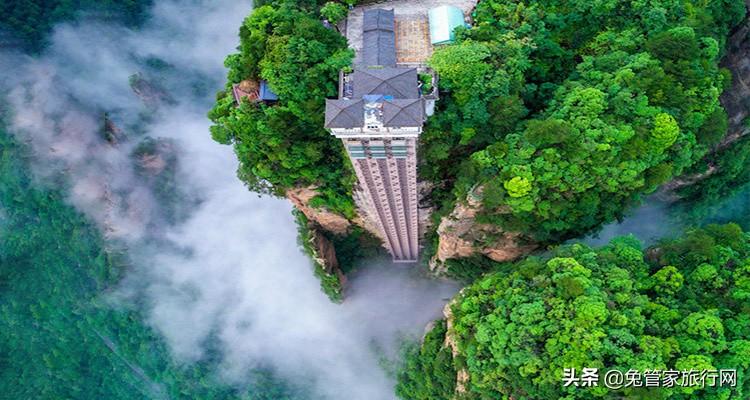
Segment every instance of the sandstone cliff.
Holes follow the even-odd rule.
[[[721,95],[720,100],[728,115],[728,127],[726,135],[715,147],[712,151],[718,152],[729,147],[740,139],[750,134],[750,127],[747,122],[750,115],[750,17],[734,30],[727,42],[727,52],[720,65],[730,71],[732,76],[731,86]],[[658,193],[659,198],[666,201],[677,201],[680,197],[675,193],[678,189],[692,185],[712,176],[720,170],[711,161],[707,161],[704,172],[679,176],[661,187]],[[746,5],[750,9],[750,0],[745,0]]]
[[[305,250],[312,259],[316,266],[316,275],[320,278],[323,289],[333,301],[338,302],[343,301],[346,282],[346,277],[338,260],[337,251],[334,244],[326,237],[325,233],[341,236],[353,234],[353,226],[358,225],[377,237],[377,229],[369,219],[364,217],[364,213],[360,206],[363,200],[361,193],[355,191],[354,196],[355,202],[358,206],[357,215],[350,220],[340,214],[322,207],[315,207],[310,203],[319,194],[314,186],[295,188],[287,191],[286,196],[299,212],[305,216],[306,222],[306,230],[310,233],[307,236],[303,235]]]
[[[132,91],[144,104],[150,108],[155,108],[163,104],[174,104],[175,101],[166,89],[162,87],[154,80],[148,79],[145,74],[138,72],[129,77],[129,83]]]
[[[750,113],[750,39],[750,19],[746,19],[744,23],[735,29],[727,42],[727,53],[721,63],[722,67],[728,69],[732,75],[732,86],[721,95],[721,102],[727,112],[729,119],[729,126],[727,134],[717,147],[720,149],[725,148],[749,133],[750,129],[745,123]],[[750,0],[745,0],[746,5],[750,9]]]
[[[331,274],[343,275],[340,270],[334,246],[322,233],[322,231],[327,231],[334,234],[343,235],[348,233],[351,223],[344,217],[331,211],[321,208],[311,207],[310,202],[317,194],[314,187],[302,187],[286,191],[286,196],[293,204],[295,208],[304,214],[307,220],[307,227],[310,232],[309,244],[313,254],[311,254],[313,261],[320,265],[326,273]]]
[[[311,244],[313,251],[312,258],[314,262],[321,266],[326,274],[337,277],[339,284],[342,289],[345,287],[347,281],[345,276],[341,270],[336,254],[334,246],[319,230],[314,227],[311,227]]]
[[[342,235],[347,233],[351,225],[350,221],[341,215],[323,208],[315,208],[310,205],[310,201],[318,194],[315,187],[302,187],[289,190],[286,192],[286,196],[294,205],[298,209],[306,216],[308,220],[319,226],[323,229],[332,233]]]
[[[446,321],[446,332],[443,346],[447,347],[451,349],[452,357],[455,359],[460,353],[455,337],[455,333],[453,330],[453,317],[452,308],[456,303],[460,297],[461,292],[459,292],[451,301],[447,303],[443,309],[443,314]],[[458,370],[456,376],[456,385],[455,390],[457,399],[466,391],[466,386],[470,378],[469,373],[465,367]]]
[[[449,259],[468,257],[478,254],[482,254],[497,262],[511,261],[529,253],[536,249],[537,245],[522,242],[519,234],[514,232],[505,232],[496,225],[477,223],[475,217],[481,207],[482,188],[479,187],[469,193],[464,204],[459,202],[449,216],[443,217],[437,229],[439,237],[437,252],[430,261],[430,268],[437,273],[445,272],[445,261]]]
[[[104,113],[103,118],[104,118],[103,135],[106,141],[111,145],[116,146],[122,141],[126,139],[126,135],[124,133],[112,120],[107,113]]]
[[[374,215],[368,214],[368,210],[372,210],[372,207],[368,205],[364,194],[360,188],[355,186],[352,196],[355,206],[355,214],[353,218],[349,219],[338,213],[329,210],[323,207],[314,207],[311,203],[312,199],[319,194],[314,186],[309,186],[292,189],[287,191],[286,196],[298,210],[302,212],[312,225],[320,229],[335,235],[345,235],[351,233],[352,227],[355,225],[363,229],[369,234],[378,239],[382,243],[385,239],[382,235],[375,222],[376,218]]]

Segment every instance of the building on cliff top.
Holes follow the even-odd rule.
[[[364,194],[366,216],[378,227],[395,262],[417,262],[419,252],[416,166],[417,162],[416,151],[417,141],[425,121],[425,100],[420,93],[417,69],[397,67],[393,10],[374,9],[365,11],[363,24],[364,44],[362,51],[362,64],[355,67],[352,73],[341,73],[338,99],[326,100],[325,126],[332,134],[341,139],[353,164],[359,184]]]
[[[249,80],[245,80],[232,86],[232,93],[237,106],[240,105],[243,98],[248,100],[251,102],[261,101],[268,102],[274,102],[278,100],[278,96],[273,92],[268,84],[266,80],[257,81]]]

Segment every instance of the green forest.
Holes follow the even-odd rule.
[[[598,250],[579,244],[562,246],[543,257],[531,257],[516,263],[503,266],[464,289],[451,305],[450,329],[443,320],[425,337],[422,347],[408,349],[404,368],[400,371],[397,392],[402,399],[419,400],[452,399],[457,388],[457,372],[464,371],[468,374],[457,398],[472,399],[744,399],[750,394],[750,286],[750,235],[733,223],[690,230],[678,239],[666,239],[646,250],[634,237],[620,237]],[[737,387],[698,388],[694,387],[608,389],[601,384],[597,387],[562,387],[563,368],[576,368],[580,371],[584,367],[622,370],[668,370],[737,369]],[[444,343],[448,334],[458,350],[455,357]]]
[[[334,97],[337,92],[339,71],[350,65],[354,54],[347,46],[346,39],[337,32],[323,26],[317,14],[318,4],[311,2],[283,1],[261,2],[240,27],[240,42],[239,53],[229,55],[224,63],[229,70],[226,90],[217,94],[217,103],[208,115],[215,124],[211,129],[212,137],[221,144],[233,144],[240,163],[239,176],[251,190],[282,195],[289,189],[300,186],[317,186],[319,194],[313,205],[324,206],[349,218],[354,218],[354,206],[351,196],[354,175],[343,148],[323,127],[325,97]],[[230,85],[246,80],[266,80],[280,100],[272,105],[243,101],[240,107],[235,107]]]
[[[662,184],[683,173],[707,155],[726,132],[727,116],[717,99],[729,82],[729,72],[718,67],[729,30],[743,19],[746,10],[741,2],[711,2],[709,6],[693,1],[637,2],[498,1],[479,2],[473,28],[462,31],[457,44],[436,51],[430,63],[441,76],[441,85],[450,92],[437,117],[431,120],[422,139],[425,165],[420,171],[426,179],[447,183],[440,197],[449,204],[463,200],[469,192],[481,199],[483,207],[480,219],[509,231],[518,231],[537,243],[556,243],[578,236],[617,218]]]
[[[232,399],[254,400],[301,399],[298,391],[276,378],[270,371],[258,370],[248,377],[246,388],[232,388],[219,381],[214,373],[219,357],[210,353],[196,364],[182,364],[173,360],[164,340],[143,322],[143,316],[129,307],[117,307],[107,301],[107,294],[116,286],[128,265],[125,249],[117,249],[105,243],[95,227],[66,203],[60,192],[39,188],[27,172],[28,166],[24,160],[30,155],[4,131],[0,129],[0,392],[3,399]]]
[[[532,400],[536,399],[729,400],[750,398],[750,138],[720,147],[730,122],[718,97],[731,85],[731,72],[720,66],[730,32],[747,16],[744,2],[733,0],[481,0],[472,16],[472,26],[458,29],[456,43],[438,48],[427,63],[438,73],[441,98],[420,139],[419,178],[432,184],[433,224],[469,197],[480,201],[477,220],[541,245],[542,251],[514,262],[498,263],[481,256],[447,261],[450,274],[468,284],[449,304],[447,318],[436,321],[421,340],[404,344],[394,394],[404,400]],[[228,386],[216,376],[221,350],[211,347],[196,364],[174,361],[163,338],[147,324],[138,308],[113,304],[110,295],[129,268],[127,249],[106,241],[91,222],[66,202],[63,189],[46,188],[32,178],[29,151],[0,125],[0,399],[192,399],[297,400],[310,395],[262,366],[249,374],[243,387]],[[290,189],[313,186],[318,194],[310,204],[356,220],[352,189],[356,179],[342,145],[323,128],[325,100],[336,96],[340,70],[350,69],[354,54],[339,31],[320,22],[340,23],[356,0],[255,0],[255,8],[239,28],[240,47],[226,58],[227,82],[209,113],[213,140],[233,147],[239,161],[238,176],[251,191],[282,196]],[[154,1],[27,0],[0,4],[0,39],[35,55],[45,50],[55,23],[90,17],[138,28]],[[618,237],[599,249],[574,241],[625,215],[664,184],[681,177],[705,173],[711,167],[710,177],[679,188],[668,216],[695,227],[647,247],[633,236]],[[650,388],[564,387],[563,369],[588,367],[623,371],[737,369],[737,386]],[[344,274],[360,266],[362,260],[382,256],[372,237],[356,226],[347,237],[318,231],[334,244]],[[230,90],[237,83],[265,80],[280,99],[272,103],[243,101],[237,106]],[[322,290],[336,303],[344,300],[342,281],[315,263]],[[313,257],[311,222],[296,211],[301,249]]]
[[[709,163],[720,166],[721,173],[681,193],[690,203],[714,201],[748,180],[744,164],[749,148],[744,142],[719,152],[711,151],[726,133],[727,116],[718,99],[731,80],[729,72],[719,67],[729,31],[743,19],[746,10],[741,2],[727,1],[590,2],[492,0],[479,2],[471,29],[459,29],[456,44],[439,48],[428,62],[440,75],[440,90],[445,93],[420,139],[420,178],[436,185],[431,199],[441,206],[436,221],[470,194],[481,200],[482,209],[477,219],[541,244],[554,244],[584,234],[618,218],[663,184],[682,174],[700,172]],[[320,194],[314,203],[352,218],[351,189],[353,175],[340,145],[322,128],[323,98],[335,96],[339,70],[348,67],[352,56],[340,34],[319,24],[320,18],[342,18],[331,13],[336,2],[296,2],[277,0],[257,9],[241,26],[239,52],[227,57],[228,83],[210,114],[214,139],[222,143],[233,144],[241,162],[239,176],[253,189],[282,194],[291,187],[316,185]],[[278,104],[247,103],[235,108],[229,88],[245,79],[264,79],[280,95]]]
[[[0,34],[4,33],[19,41],[22,48],[32,52],[39,52],[48,44],[49,34],[56,23],[72,21],[88,16],[93,17],[100,21],[123,23],[129,26],[137,26],[143,21],[146,15],[146,10],[152,5],[152,0],[13,0],[0,3]]]
[[[744,138],[729,146],[717,146],[728,132],[728,117],[718,98],[731,84],[731,72],[719,66],[731,31],[747,14],[743,2],[678,0],[624,1],[486,0],[478,3],[471,27],[457,29],[456,43],[438,48],[427,64],[439,74],[441,98],[420,139],[420,178],[433,184],[432,199],[440,208],[432,217],[436,223],[468,196],[481,201],[477,221],[521,234],[526,240],[551,246],[594,232],[603,224],[620,219],[662,185],[678,177],[696,175],[715,167],[709,177],[679,188],[669,216],[690,225],[711,221],[725,223],[747,212],[750,142]],[[419,344],[406,345],[396,393],[403,399],[579,399],[600,398],[659,399],[738,399],[748,396],[750,381],[745,376],[750,358],[748,249],[747,217],[738,224],[710,225],[646,249],[633,237],[621,237],[599,250],[580,244],[562,246],[514,263],[496,263],[481,256],[447,261],[451,275],[471,283],[452,303],[451,321],[439,321]],[[228,83],[210,114],[214,140],[234,146],[241,164],[239,176],[251,188],[281,195],[294,186],[316,186],[320,194],[314,205],[352,217],[350,188],[353,178],[346,156],[322,127],[323,97],[335,97],[338,69],[348,69],[352,56],[336,32],[322,27],[319,20],[341,21],[347,13],[341,2],[296,2],[280,0],[266,2],[242,24],[239,52],[227,57]],[[739,369],[739,384],[736,388],[647,390],[567,389],[561,385],[563,367],[604,367],[616,369]],[[236,108],[229,89],[246,79],[267,81],[281,98],[277,104],[243,102]]]

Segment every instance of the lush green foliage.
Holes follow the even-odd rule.
[[[331,24],[337,24],[343,20],[347,17],[348,13],[346,6],[341,3],[337,2],[329,1],[321,8],[320,12],[321,16],[328,20]]]
[[[494,0],[479,2],[473,28],[459,28],[457,44],[438,48],[429,63],[439,73],[441,89],[447,92],[420,139],[421,178],[437,183],[432,199],[444,213],[471,191],[482,198],[484,209],[478,220],[520,232],[533,241],[558,242],[578,235],[621,216],[624,210],[665,182],[696,164],[725,133],[726,116],[717,99],[730,77],[717,66],[727,33],[744,16],[743,4],[724,0],[707,4],[690,0],[648,2],[558,2],[550,0]],[[239,175],[252,189],[281,194],[292,186],[317,185],[321,196],[314,203],[351,217],[354,212],[350,192],[354,178],[341,146],[322,128],[323,98],[335,96],[338,70],[349,65],[352,56],[340,34],[322,27],[319,18],[343,19],[345,2],[259,1],[260,7],[243,23],[239,53],[228,56],[229,85],[247,79],[266,79],[281,98],[277,104],[245,103],[236,108],[228,91],[222,93],[210,115],[215,123],[211,133],[217,141],[234,145],[241,163]]]
[[[441,76],[441,87],[451,92],[440,101],[438,114],[432,118],[422,139],[422,177],[443,183],[435,196],[438,201],[463,199],[470,190],[482,197],[485,210],[480,220],[525,233],[536,241],[557,242],[580,234],[618,217],[629,206],[702,158],[726,131],[726,116],[717,99],[730,78],[717,64],[729,29],[740,21],[745,11],[742,2],[721,1],[708,3],[689,0],[644,2],[524,0],[491,0],[478,3],[474,28],[459,30],[457,44],[436,51],[430,63]]]
[[[58,192],[37,189],[26,172],[28,167],[20,160],[25,151],[0,130],[0,394],[6,399],[107,399],[162,398],[185,399],[295,399],[301,397],[271,374],[260,370],[248,377],[248,390],[238,390],[222,384],[215,379],[216,354],[209,354],[197,364],[183,366],[173,361],[164,341],[143,323],[139,313],[124,308],[116,309],[106,301],[106,294],[118,281],[126,267],[126,257],[118,250],[107,250],[96,229],[70,207]]]
[[[462,292],[452,307],[454,325],[448,333],[457,344],[460,356],[453,360],[443,360],[444,366],[435,366],[435,344],[443,341],[432,337],[424,342],[424,356],[410,361],[398,387],[418,388],[400,393],[404,399],[446,399],[451,397],[434,395],[428,384],[431,378],[409,372],[425,362],[434,370],[465,368],[470,376],[467,386],[466,399],[589,399],[593,398],[684,399],[744,399],[750,391],[750,290],[750,237],[735,224],[711,226],[687,232],[682,239],[665,241],[644,253],[637,241],[630,237],[620,238],[597,250],[578,244],[557,248],[546,258],[529,258],[479,280]],[[563,368],[628,369],[738,369],[737,388],[687,388],[657,389],[631,388],[611,392],[601,384],[596,388],[564,388],[562,383]],[[438,326],[436,336],[445,337]]]
[[[246,19],[241,28],[239,53],[230,55],[224,64],[229,68],[227,91],[219,93],[217,103],[209,115],[215,124],[211,129],[213,138],[220,143],[233,144],[240,161],[239,176],[251,189],[280,194],[293,187],[303,185],[316,185],[320,194],[318,204],[352,218],[354,211],[351,195],[353,174],[341,144],[323,128],[325,98],[336,96],[339,70],[350,65],[353,54],[347,47],[346,39],[335,31],[324,27],[315,11],[301,8],[293,2],[279,1],[258,8]],[[273,104],[244,102],[236,108],[230,89],[231,85],[246,79],[265,79],[279,97],[279,101]]]
[[[4,1],[0,6],[0,30],[7,30],[11,35],[20,39],[25,47],[31,50],[39,50],[46,42],[48,35],[55,23],[75,19],[79,13],[92,14],[99,18],[119,21],[131,25],[141,22],[145,16],[145,12],[152,3],[152,0],[81,0],[77,1],[55,0],[15,0],[13,1]]]
[[[450,259],[446,260],[445,265],[446,269],[445,276],[467,284],[473,282],[484,274],[493,271],[502,270],[506,263],[498,263],[481,254],[477,254],[469,257]]]
[[[340,277],[335,273],[330,273],[317,261],[319,258],[314,245],[314,235],[308,220],[301,211],[294,209],[293,212],[298,229],[298,243],[305,253],[313,262],[314,274],[320,281],[321,287],[321,291],[327,295],[332,302],[339,303],[343,302],[344,290]]]
[[[396,393],[400,398],[407,399],[424,400],[447,399],[451,398],[455,391],[456,377],[456,371],[452,363],[452,355],[449,349],[443,345],[446,328],[445,321],[436,321],[435,327],[426,334],[421,347],[415,344],[406,346],[403,355],[403,365],[398,374],[398,383],[396,387]]]

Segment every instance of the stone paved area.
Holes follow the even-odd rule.
[[[429,33],[429,26],[427,18],[423,16],[405,16],[395,20],[396,37],[397,61],[398,64],[422,64],[432,55],[433,47],[430,42]]]
[[[429,41],[429,30],[427,22],[427,14],[430,9],[442,5],[453,5],[462,9],[465,15],[469,15],[476,5],[478,0],[395,0],[356,7],[350,11],[346,24],[346,36],[349,42],[349,46],[356,51],[355,63],[359,62],[362,45],[362,23],[364,10],[373,8],[394,9],[397,33],[396,37],[397,61],[410,64],[423,62],[432,52],[432,47]]]

